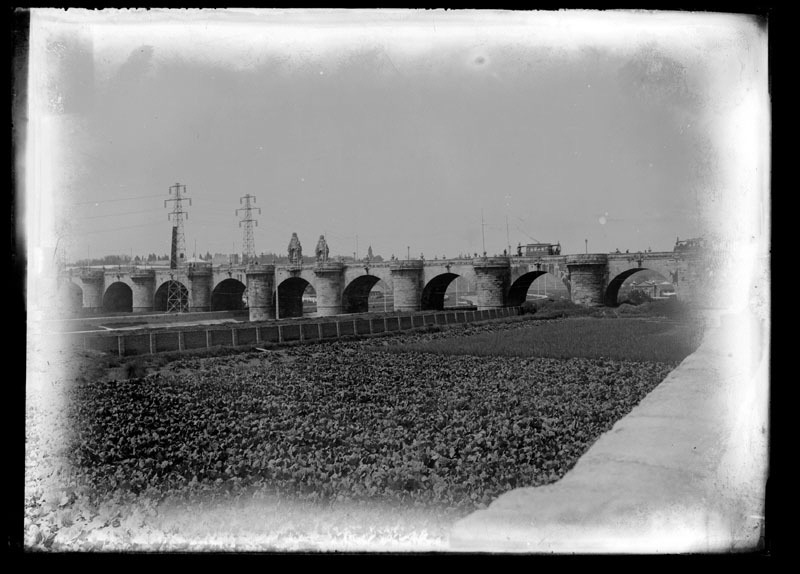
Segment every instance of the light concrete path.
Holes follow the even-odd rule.
[[[450,548],[461,552],[585,553],[697,553],[757,550],[763,530],[764,495],[767,472],[769,365],[768,324],[749,318],[725,316],[709,331],[698,351],[691,355],[630,413],[599,438],[564,478],[552,485],[516,489],[501,496],[486,509],[476,512],[457,523],[451,531]]]

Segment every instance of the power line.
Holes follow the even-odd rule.
[[[96,219],[119,216],[136,214],[149,213],[153,213],[161,210],[159,209],[151,209],[149,210],[143,210],[133,211],[118,213],[114,213],[103,215],[83,216],[79,216],[75,219],[87,220],[85,219]]]
[[[522,233],[528,237],[528,238],[537,243],[541,242],[537,239],[528,234],[528,233],[521,229],[515,223],[515,228]],[[527,223],[523,218],[519,217],[516,218],[522,223],[525,224]]]
[[[120,230],[137,228],[154,226],[160,224],[157,222],[149,222],[151,223],[133,225],[129,226],[115,227],[112,229],[108,229],[88,231],[82,231],[81,234],[86,234],[107,233],[116,232]]]
[[[161,197],[161,194],[156,194],[152,195],[148,195],[123,198],[108,199],[94,200],[73,203],[75,205],[97,204],[104,203],[124,201],[129,201],[157,197]]]

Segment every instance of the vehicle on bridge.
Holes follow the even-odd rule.
[[[696,250],[701,249],[705,247],[706,243],[704,238],[695,238],[683,240],[676,238],[676,243],[674,248],[674,252],[681,252],[692,251]]]
[[[556,244],[546,243],[535,243],[524,245],[524,255],[528,257],[548,255],[560,255],[561,249],[560,242]],[[517,253],[518,257],[523,255],[523,246],[518,244]]]

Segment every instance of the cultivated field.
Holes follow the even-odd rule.
[[[526,320],[449,327],[417,333],[234,353],[213,357],[187,356],[170,362],[155,356],[133,367],[110,369],[108,359],[86,356],[62,378],[57,411],[29,392],[28,461],[26,476],[26,545],[36,549],[131,549],[135,550],[214,549],[436,549],[445,546],[449,524],[514,487],[544,485],[562,477],[594,441],[650,392],[699,342],[698,329],[680,323],[643,319],[603,319]]]

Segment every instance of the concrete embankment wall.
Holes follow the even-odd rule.
[[[763,543],[768,455],[769,357],[768,323],[744,316],[728,316],[708,332],[702,345],[608,432],[601,436],[562,479],[550,485],[514,489],[454,525],[450,542],[452,550],[474,552],[569,553],[714,553],[754,551]]]
[[[50,332],[72,332],[84,330],[92,330],[104,325],[115,325],[122,326],[128,324],[146,323],[155,325],[175,322],[177,317],[182,322],[198,321],[237,320],[248,320],[248,310],[232,311],[190,312],[178,314],[172,313],[136,312],[123,315],[89,316],[66,319],[56,319],[46,322],[44,326]]]
[[[450,310],[421,313],[354,317],[340,316],[314,320],[247,322],[216,326],[184,326],[172,328],[142,329],[81,334],[75,333],[64,335],[80,348],[126,356],[227,346],[239,346],[300,341],[329,340],[343,337],[411,330],[433,325],[444,325],[474,322],[516,316],[521,311],[517,306],[497,309],[468,311]]]

